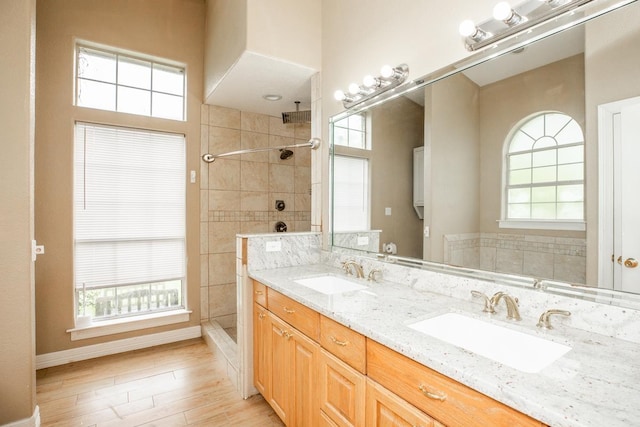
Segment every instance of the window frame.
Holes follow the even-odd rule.
[[[151,286],[175,279],[181,281],[180,287],[179,304],[165,307],[140,311],[104,316],[100,318],[92,318],[88,325],[79,325],[78,317],[82,317],[79,294],[87,289],[80,288],[76,282],[77,267],[76,254],[76,243],[91,243],[91,241],[105,241],[105,238],[94,239],[78,238],[76,232],[76,193],[77,189],[76,176],[76,167],[78,163],[74,156],[74,181],[73,185],[74,223],[73,240],[74,244],[73,259],[73,268],[74,316],[76,327],[67,331],[72,333],[72,340],[88,338],[126,331],[181,322],[187,320],[191,311],[187,309],[187,291],[188,287],[187,270],[187,220],[186,212],[187,200],[186,160],[187,142],[185,133],[152,130],[139,127],[131,127],[120,125],[108,125],[100,123],[77,120],[74,123],[74,153],[77,148],[76,134],[78,125],[102,128],[112,128],[118,130],[141,132],[148,136],[155,134],[169,135],[182,138],[183,152],[181,176],[183,189],[182,194],[182,234],[181,238],[184,252],[182,262],[183,275],[178,278],[168,277],[162,280],[144,281],[138,284],[134,283],[118,283],[107,286],[91,286],[97,290],[105,288],[114,289],[128,286],[143,285]],[[112,241],[132,241],[129,237],[106,239]],[[147,242],[154,238],[149,237],[145,239],[134,239],[138,242]],[[90,332],[84,331],[91,328]]]
[[[100,44],[78,39],[74,45],[74,69],[73,73],[74,83],[74,94],[73,105],[80,108],[87,108],[123,114],[131,114],[136,116],[164,120],[169,120],[183,122],[187,122],[187,68],[186,64],[136,52],[110,46]],[[107,55],[114,55],[116,58],[116,83],[80,77],[79,72],[81,48],[103,53]],[[84,80],[110,84],[115,87],[114,103],[115,103],[114,109],[100,108],[98,107],[79,105],[80,83],[80,79]],[[118,73],[117,65],[120,57],[133,61],[150,62],[150,70],[152,74],[150,81],[151,85],[149,89],[123,84],[119,84],[117,77]],[[118,88],[123,88],[137,90],[143,90],[149,92],[149,114],[141,114],[118,109]],[[153,89],[153,74],[154,66],[171,68],[180,70],[183,74],[182,91],[180,95],[172,93]],[[153,115],[153,94],[177,97],[181,98],[182,102],[181,119],[176,118]]]
[[[561,114],[580,124],[571,115],[558,111],[545,111],[534,113],[520,120],[510,131],[503,144],[502,163],[501,219],[497,220],[499,228],[516,229],[559,230],[565,230],[582,231],[586,230],[584,193],[585,189],[585,174],[584,169],[586,165],[584,156],[582,160],[583,175],[581,180],[573,180],[561,181],[557,180],[540,183],[521,184],[513,186],[509,184],[510,162],[510,147],[516,134],[526,125],[538,117],[550,114]],[[549,219],[515,218],[508,218],[509,190],[513,188],[530,188],[555,186],[556,188],[560,185],[582,185],[583,198],[582,203],[583,219]],[[556,144],[555,148],[566,147],[585,146],[584,130],[580,127],[582,134],[582,142],[564,144],[560,146]],[[533,147],[529,150],[517,153],[519,154],[534,153],[549,150],[549,147],[538,148]],[[557,194],[554,203],[558,203]],[[558,166],[557,160],[554,166]]]

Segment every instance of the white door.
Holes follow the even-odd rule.
[[[622,106],[620,113],[614,119],[614,253],[615,263],[613,271],[613,278],[614,289],[629,292],[640,293],[640,268],[637,264],[640,260],[640,100],[636,100],[633,104]]]
[[[600,248],[599,261],[599,287],[640,294],[640,223],[640,96],[599,106],[599,177],[600,183],[599,244]]]

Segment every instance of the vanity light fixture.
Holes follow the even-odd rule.
[[[351,83],[346,94],[343,90],[336,90],[333,97],[338,101],[342,101],[345,108],[350,108],[358,104],[374,97],[386,91],[396,87],[403,83],[409,75],[409,68],[405,63],[394,67],[386,65],[381,68],[379,77],[368,75],[363,78],[363,84]]]
[[[506,1],[502,1],[495,5],[493,12],[493,18],[477,25],[468,19],[460,24],[459,31],[463,38],[467,50],[474,51],[521,32],[551,19],[570,12],[574,9],[593,0],[527,0],[513,7]]]
[[[512,9],[508,2],[502,1],[495,5],[493,11],[493,15],[494,19],[504,22],[509,27],[520,24],[526,18],[522,16]]]

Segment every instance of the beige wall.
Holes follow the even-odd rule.
[[[321,28],[318,23],[321,19],[321,1],[315,0],[247,0],[247,50],[269,57],[278,58],[291,63],[298,64],[316,70],[321,70],[320,55]]]
[[[619,11],[613,12],[596,20],[589,21],[586,26],[586,49],[585,53],[587,126],[586,131],[586,168],[587,216],[587,257],[591,262],[587,262],[587,284],[598,284],[598,232],[599,228],[598,215],[598,148],[597,105],[604,104],[633,97],[640,96],[639,72],[640,66],[640,3],[636,2]]]
[[[115,0],[49,0],[37,2],[37,73],[36,143],[35,156],[36,167],[35,210],[37,240],[46,246],[46,254],[39,259],[36,270],[37,354],[43,354],[106,341],[184,327],[180,324],[160,328],[72,342],[66,330],[74,326],[72,196],[73,125],[76,120],[146,128],[186,134],[187,143],[187,170],[200,170],[200,109],[203,91],[204,24],[205,6],[203,0],[141,0],[137,1]],[[185,63],[187,70],[187,122],[180,122],[73,107],[73,76],[74,42],[77,38]],[[187,184],[187,306],[193,312],[188,326],[200,324],[199,261],[199,190],[197,184]]]
[[[206,24],[205,43],[206,49],[204,53],[205,68],[204,99],[211,93],[238,59],[246,48],[247,42],[247,0],[206,0]]]
[[[425,172],[425,186],[428,190],[425,199],[425,226],[430,226],[430,237],[424,239],[424,258],[436,262],[444,262],[443,236],[449,234],[477,232],[479,211],[479,167],[480,163],[478,87],[463,75],[458,75],[439,81],[426,91],[425,146],[426,153]]]
[[[201,287],[201,318],[216,320],[224,328],[236,325],[236,233],[273,233],[276,221],[285,221],[288,232],[311,231],[311,178],[310,174],[311,150],[303,147],[293,149],[293,156],[284,160],[280,159],[280,152],[276,150],[247,154],[218,159],[209,164],[202,162],[200,227]],[[310,124],[283,124],[281,117],[275,117],[216,106],[202,105],[202,153],[220,154],[243,149],[256,149],[304,143],[310,139]],[[286,206],[283,211],[276,211],[275,200],[283,200]]]
[[[0,70],[0,138],[3,153],[0,157],[0,214],[0,285],[4,303],[0,315],[0,416],[0,425],[30,418],[33,414],[36,404],[35,394],[34,309],[34,273],[31,258],[31,241],[33,237],[33,173],[34,111],[35,57],[35,0],[3,0],[0,4],[0,56],[3,66]]]
[[[522,234],[529,234],[585,238],[584,232],[559,232],[540,230],[519,230],[499,229],[496,221],[501,218],[502,172],[502,161],[505,140],[514,126],[528,116],[540,111],[559,111],[572,116],[585,130],[584,89],[584,57],[580,54],[512,77],[483,87],[480,92],[479,101],[480,120],[482,124],[480,136],[481,150],[480,196],[481,204],[480,231]]]
[[[413,207],[413,148],[423,146],[423,126],[424,108],[403,96],[373,109],[371,115],[371,135],[372,151],[370,160],[371,174],[371,188],[375,189],[371,195],[371,230],[381,230],[380,243],[396,243],[399,256],[420,258],[422,254],[422,223]],[[389,217],[384,213],[387,207],[391,208],[392,213]]]

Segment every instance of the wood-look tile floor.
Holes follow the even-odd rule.
[[[283,426],[282,422],[259,394],[243,401],[226,375],[226,361],[212,352],[203,340],[197,339],[44,369],[37,371],[37,401],[40,411],[42,427],[81,426],[85,427],[170,426]]]

